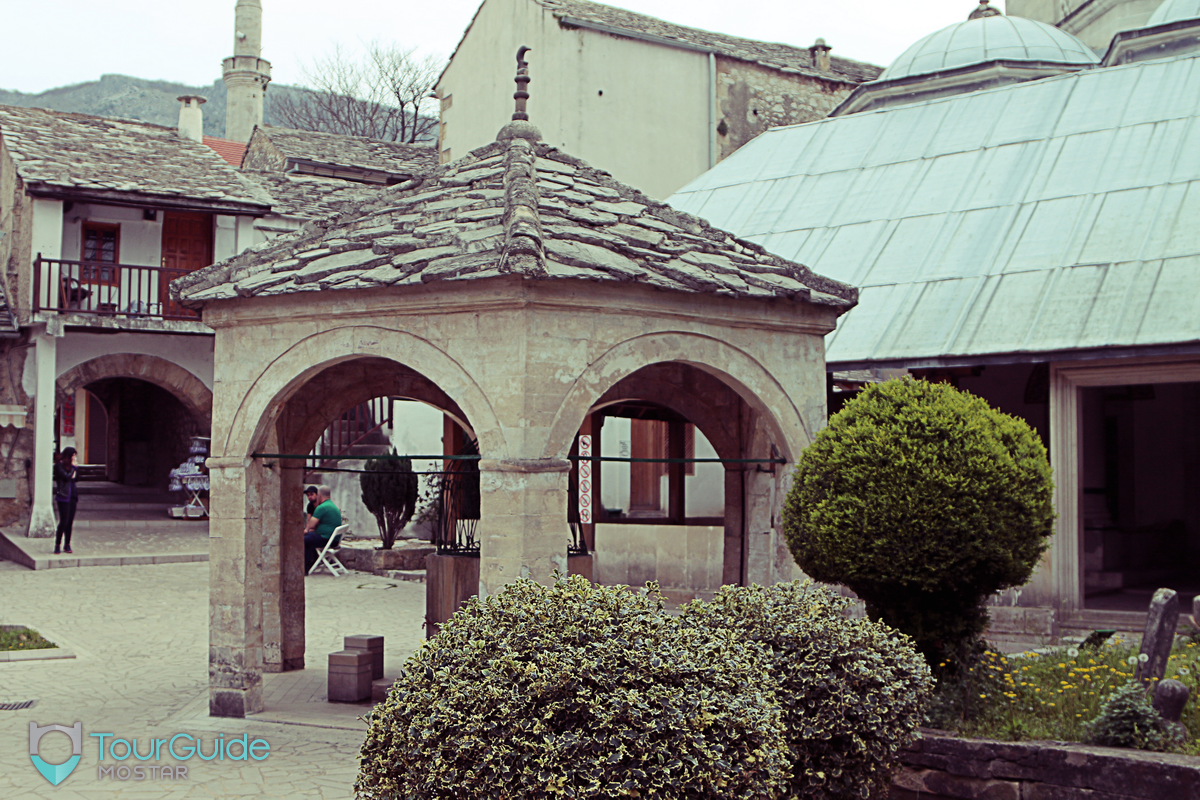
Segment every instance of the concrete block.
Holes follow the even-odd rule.
[[[372,693],[372,653],[362,650],[345,650],[329,654],[327,697],[329,702],[361,702],[370,698]]]
[[[343,637],[345,650],[365,651],[371,655],[372,673],[372,680],[383,678],[384,662],[384,637],[364,634]]]
[[[385,701],[390,690],[394,682],[392,679],[382,678],[372,681],[371,688],[372,686],[371,696],[372,702],[377,703]]]

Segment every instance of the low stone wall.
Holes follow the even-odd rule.
[[[346,568],[379,574],[383,574],[391,570],[425,570],[425,557],[436,551],[434,547],[428,543],[417,540],[397,540],[392,550],[378,550],[377,540],[368,540],[361,548],[354,542],[345,542],[338,553],[339,559]]]
[[[1200,796],[1200,758],[1085,745],[1042,742],[1011,743],[956,738],[933,731],[923,731],[923,738],[901,753],[902,769],[893,780],[889,800],[1197,800]]]

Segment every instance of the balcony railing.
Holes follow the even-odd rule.
[[[45,259],[39,253],[34,263],[33,311],[73,313],[125,318],[147,318],[169,320],[199,320],[199,313],[180,305],[169,297],[169,282],[186,274],[187,270],[98,262]]]

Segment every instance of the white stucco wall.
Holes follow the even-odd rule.
[[[528,0],[487,0],[439,84],[438,93],[443,100],[441,148],[455,158],[490,142],[512,115],[516,48],[522,44],[533,48],[528,57],[532,79],[528,108],[531,120],[546,140],[655,198],[664,198],[709,168],[709,102],[712,91],[707,55],[582,29],[565,30],[551,13]]]
[[[80,364],[103,355],[130,353],[156,356],[176,364],[190,372],[203,382],[209,389],[213,389],[213,350],[214,340],[212,336],[157,333],[91,333],[74,331],[57,341],[56,377]]]

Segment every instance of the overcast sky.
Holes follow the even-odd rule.
[[[107,72],[204,86],[221,77],[221,59],[232,54],[234,0],[191,0],[187,3],[158,0],[60,0],[56,2],[20,2],[3,0],[5,37],[0,50],[0,88],[33,93],[60,86],[94,80]],[[684,25],[746,37],[806,46],[821,36],[833,47],[833,53],[885,66],[916,40],[942,27],[966,19],[976,0],[617,0],[611,4]],[[448,57],[477,9],[480,0],[264,0],[263,56],[271,62],[275,82],[301,84],[303,66],[337,44],[353,49],[372,39],[398,43],[441,58]],[[1003,0],[992,3],[1003,10]]]

